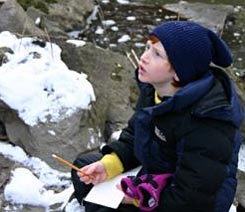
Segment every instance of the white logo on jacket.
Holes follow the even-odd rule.
[[[164,133],[159,130],[161,129],[158,129],[155,125],[155,127],[154,131],[156,136],[161,140],[165,142],[167,141],[166,138],[167,137],[163,134]]]

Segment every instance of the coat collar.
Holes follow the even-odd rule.
[[[144,112],[150,115],[160,115],[170,111],[175,112],[179,112],[191,106],[193,115],[199,117],[205,117],[214,118],[220,120],[228,121],[232,122],[235,126],[240,126],[243,120],[244,116],[243,109],[240,102],[234,86],[229,77],[221,68],[212,67],[210,72],[198,80],[188,84],[180,89],[174,96],[166,98],[163,103],[148,107],[143,108]],[[141,89],[147,90],[148,86],[152,95],[154,95],[154,91],[150,85],[144,83],[140,83]]]

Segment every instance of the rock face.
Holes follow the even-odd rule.
[[[195,21],[206,26],[214,31],[218,33],[222,33],[224,25],[224,23],[226,19],[229,14],[233,13],[234,9],[232,6],[226,5],[211,5],[203,3],[196,3],[180,2],[182,3],[174,4],[165,4],[164,7],[165,8],[169,10],[174,11],[179,14],[180,17],[183,17],[189,19],[187,20]],[[215,22],[214,20],[215,17]]]
[[[102,130],[106,127],[112,128],[112,131],[118,130],[125,125],[125,120],[129,118],[132,114],[137,92],[136,84],[134,78],[134,69],[128,59],[122,54],[99,48],[91,44],[88,44],[79,48],[75,48],[71,45],[57,41],[55,42],[60,45],[63,50],[62,53],[62,58],[70,69],[86,73],[93,84],[94,90],[95,90],[96,100],[94,107],[92,109],[92,116],[96,115],[95,121],[96,121]],[[103,133],[103,135],[108,139],[108,132]],[[73,54],[72,58],[69,56]]]
[[[67,167],[61,166],[50,156],[54,153],[60,155],[61,155],[71,161],[72,161],[77,154],[99,146],[100,139],[96,138],[97,134],[96,132],[89,134],[90,130],[86,125],[81,127],[80,123],[86,116],[87,111],[83,110],[78,111],[69,117],[62,120],[56,123],[48,122],[39,124],[32,126],[25,124],[11,108],[6,108],[4,113],[5,115],[2,120],[4,120],[5,126],[9,140],[13,143],[23,148],[27,153],[31,155],[39,158],[46,162],[51,166],[59,170],[67,171],[69,170]],[[93,136],[94,142],[95,143],[91,144],[89,143]]]
[[[245,208],[245,174],[244,172],[239,170],[237,174],[238,182],[238,184],[236,196],[236,201],[240,204]]]
[[[22,35],[23,35],[44,36],[45,33],[37,27],[36,28],[35,24],[25,12],[21,6],[14,0],[7,0],[9,1],[5,1],[1,6],[0,4],[0,18],[1,22],[0,27],[0,31],[8,31]]]
[[[79,0],[68,0],[70,1],[64,0],[58,0],[57,3],[49,4],[48,7],[49,11],[48,16],[51,20],[57,23],[59,23],[60,28],[64,30],[65,31],[71,31],[75,29],[80,29],[84,27],[86,22],[86,18],[88,15],[93,9],[94,5],[93,1],[89,0],[83,0],[82,2]]]

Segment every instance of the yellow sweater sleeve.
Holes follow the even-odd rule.
[[[107,179],[110,179],[118,175],[124,171],[123,165],[121,161],[115,152],[110,153],[112,154],[108,154],[104,155],[100,161],[103,163],[106,169],[107,173]]]

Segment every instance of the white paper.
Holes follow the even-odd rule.
[[[131,170],[127,172],[121,174],[109,180],[99,184],[95,185],[84,199],[86,201],[112,208],[117,209],[124,196],[124,193],[118,189],[116,185],[121,183],[120,182],[121,178],[128,176],[135,176],[139,171],[141,167],[137,167],[137,168]]]

